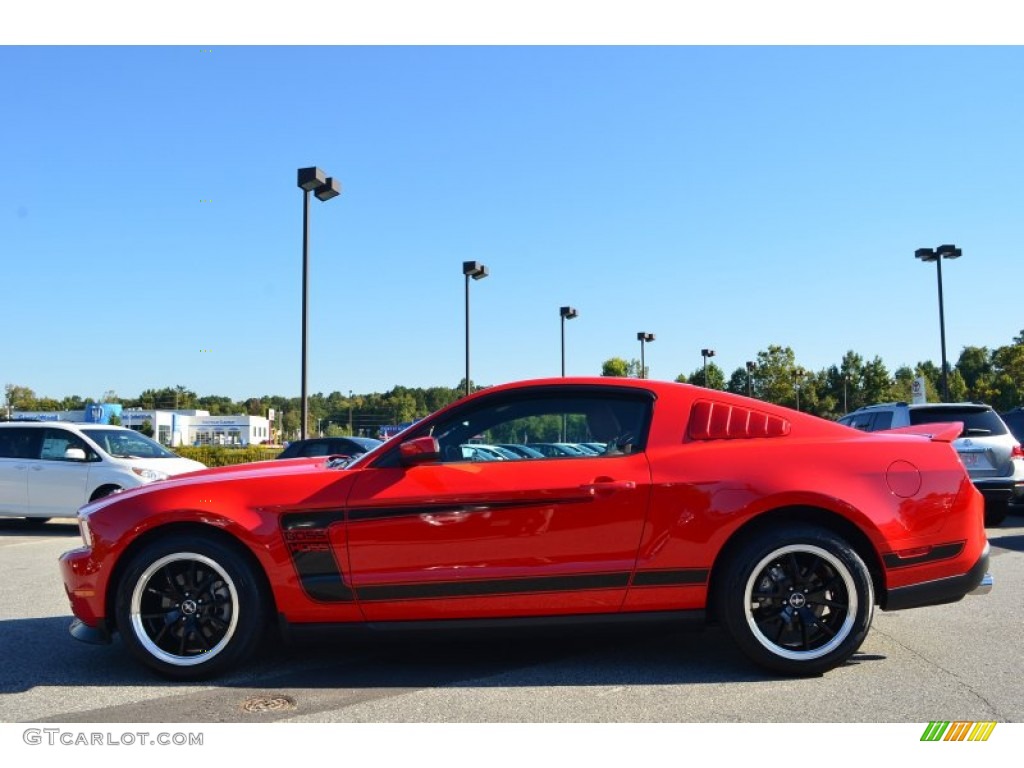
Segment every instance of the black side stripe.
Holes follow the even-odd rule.
[[[964,550],[965,542],[950,543],[933,547],[928,553],[913,557],[902,558],[893,553],[884,555],[883,560],[886,567],[891,569],[916,565],[956,557]]]
[[[343,510],[325,510],[314,512],[288,513],[281,517],[282,534],[303,589],[310,598],[319,602],[351,602],[354,598],[351,588],[345,582],[330,543],[328,529],[332,523],[344,521]]]
[[[505,501],[492,501],[476,504],[469,503],[461,504],[442,503],[434,504],[403,505],[391,507],[356,507],[348,509],[348,518],[350,522],[357,522],[402,517],[429,515],[440,515],[462,513],[469,514],[537,506],[549,506],[592,502],[594,497],[581,492],[579,496],[571,497],[545,497],[521,499]]]
[[[676,570],[654,570],[638,571],[633,575],[632,587],[702,585],[707,582],[710,572],[706,569],[680,569]]]
[[[513,578],[489,580],[364,586],[357,588],[358,599],[364,601],[410,600],[451,597],[469,597],[586,590],[621,589],[628,585],[629,572],[607,573],[574,575],[570,576]]]
[[[282,534],[303,590],[313,601],[330,603],[351,602],[356,599],[371,602],[522,594],[627,588],[630,584],[630,571],[589,574],[466,581],[366,585],[354,590],[345,580],[331,547],[328,529],[331,524],[345,521],[344,510],[288,513],[281,517]],[[521,506],[526,502],[518,501],[478,506],[415,506],[388,508],[366,508],[350,510],[361,515],[358,519],[380,519],[399,515],[467,513],[509,506]],[[632,587],[699,585],[706,583],[709,572],[705,569],[642,570],[633,575]],[[543,499],[536,504],[570,503],[575,500],[559,500]]]

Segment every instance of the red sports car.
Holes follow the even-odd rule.
[[[865,640],[876,605],[888,610],[950,602],[991,589],[982,501],[951,445],[961,427],[934,424],[887,433],[866,433],[764,402],[687,385],[636,379],[562,378],[495,386],[454,403],[353,462],[324,458],[275,461],[202,471],[116,494],[83,507],[79,515],[85,546],[62,555],[61,568],[73,612],[72,635],[85,641],[108,642],[115,629],[140,661],[170,678],[198,680],[243,662],[269,633],[359,626],[382,629],[479,621],[502,623],[698,617],[721,623],[753,662],[786,674],[818,674],[845,662]],[[462,447],[473,444],[598,443],[597,453],[482,461]]]

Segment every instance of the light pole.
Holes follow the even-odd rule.
[[[578,312],[575,308],[568,306],[560,306],[561,330],[561,376],[565,377],[566,373],[565,358],[565,321],[573,319],[578,316]]]
[[[707,359],[716,355],[715,350],[706,348],[701,350],[701,354],[703,359],[703,375],[704,387],[708,388],[707,363]]]
[[[297,185],[303,190],[303,259],[301,365],[301,395],[302,403],[301,426],[301,439],[307,438],[308,408],[307,369],[308,355],[308,297],[309,271],[308,267],[309,237],[309,196],[312,191],[320,201],[326,201],[340,195],[340,183],[332,177],[326,177],[325,172],[316,167],[298,169]]]
[[[652,342],[656,339],[654,333],[641,332],[637,332],[637,338],[640,342],[641,354],[641,365],[639,378],[646,378],[645,351],[645,344],[648,342]]]
[[[752,397],[752,384],[753,374],[756,367],[754,361],[747,361],[746,364],[748,397]]]
[[[465,388],[467,397],[471,392],[470,373],[470,279],[479,280],[487,277],[489,273],[486,266],[476,261],[465,261],[462,268],[465,279]]]
[[[796,399],[796,410],[800,412],[800,392],[802,380],[806,373],[805,369],[797,368],[794,372]]]
[[[962,254],[961,249],[952,244],[944,244],[935,249],[923,248],[915,250],[915,257],[925,262],[935,261],[937,269],[941,348],[942,360],[941,378],[943,401],[948,402],[949,398],[947,372],[947,364],[944,319],[944,310],[941,263],[943,258],[954,259],[959,258]]]

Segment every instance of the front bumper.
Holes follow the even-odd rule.
[[[78,621],[84,627],[92,629],[103,627],[106,620],[104,600],[104,594],[106,583],[101,577],[101,572],[92,556],[92,551],[87,548],[80,548],[63,553],[59,560],[61,575],[72,612]],[[72,628],[72,634],[79,639],[82,631]]]
[[[990,545],[986,542],[984,549],[974,566],[965,574],[907,586],[889,589],[881,608],[887,611],[957,602],[968,594],[975,595],[988,594],[992,589],[994,582],[988,571],[990,552]]]

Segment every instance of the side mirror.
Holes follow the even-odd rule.
[[[67,448],[64,453],[64,459],[74,461],[86,461],[86,454],[84,450],[80,448]]]
[[[411,466],[419,464],[437,462],[441,460],[440,445],[435,437],[420,437],[400,444],[399,449],[402,466]]]

